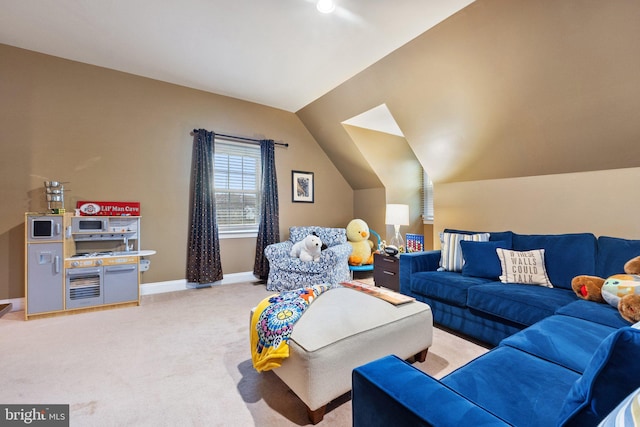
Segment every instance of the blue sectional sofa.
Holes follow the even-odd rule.
[[[607,305],[579,300],[564,307],[552,315],[502,341],[497,347],[438,381],[394,356],[387,356],[353,370],[352,394],[353,427],[368,427],[396,425],[409,426],[537,426],[595,426],[606,417],[613,419],[618,405],[631,395],[637,400],[640,388],[640,324],[631,326],[619,316],[616,309]]]
[[[503,339],[553,314],[560,308],[578,300],[571,288],[571,280],[578,275],[592,275],[606,277],[623,272],[625,262],[640,254],[640,241],[602,236],[598,238],[589,233],[550,235],[527,235],[505,231],[488,233],[488,242],[480,242],[467,245],[468,251],[463,253],[465,261],[461,271],[440,271],[441,250],[404,254],[400,258],[400,292],[430,305],[436,323],[495,346]],[[500,265],[496,265],[496,246],[518,252],[544,248],[544,262],[547,275],[553,287],[526,285],[515,283],[506,284],[499,281]],[[479,232],[446,229],[444,233],[477,236]]]
[[[359,427],[398,425],[407,426],[595,426],[605,418],[612,419],[620,406],[624,410],[640,396],[640,323],[632,325],[621,317],[617,309],[609,305],[578,299],[571,289],[571,278],[583,274],[605,277],[622,272],[626,261],[640,254],[640,241],[606,237],[597,238],[591,234],[537,235],[522,235],[507,231],[489,234],[475,244],[459,244],[472,250],[462,251],[465,259],[460,271],[439,271],[441,251],[401,255],[400,260],[400,291],[431,305],[435,322],[497,346],[438,381],[395,356],[388,356],[354,369],[352,381],[353,426]],[[553,287],[499,281],[497,277],[504,276],[505,261],[493,257],[497,247],[510,251],[526,251],[544,249],[544,279],[550,281]],[[445,266],[450,269],[458,257],[447,249]],[[448,234],[475,236],[481,233],[445,229]]]

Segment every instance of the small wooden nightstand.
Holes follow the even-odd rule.
[[[374,256],[374,279],[375,285],[387,288],[399,292],[399,258],[393,256],[389,256],[375,253]]]

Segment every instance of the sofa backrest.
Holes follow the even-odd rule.
[[[346,228],[333,228],[314,226],[293,226],[289,228],[289,240],[294,243],[298,242],[314,232],[316,233],[323,243],[330,247],[347,242],[346,232]]]
[[[545,264],[549,278],[554,287],[571,289],[571,280],[578,275],[595,275],[596,269],[597,239],[592,233],[582,233],[551,235],[526,235],[513,233],[513,250],[522,251],[541,249],[545,249]]]
[[[605,236],[598,237],[598,257],[596,267],[596,275],[603,278],[607,278],[612,275],[624,273],[624,264],[629,260],[640,255],[640,240],[630,240]]]
[[[492,232],[484,231],[472,231],[466,230],[448,229],[444,229],[444,232],[450,233],[469,234],[490,233],[489,241],[501,241],[505,242],[505,246],[510,249],[512,245],[512,240],[513,232],[511,231]]]
[[[624,327],[614,332],[605,339],[597,349],[581,377],[572,386],[560,412],[558,425],[565,426],[595,426],[610,412],[633,391],[640,386],[640,330],[633,327]]]

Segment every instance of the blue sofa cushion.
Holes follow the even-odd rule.
[[[467,290],[473,286],[489,282],[487,279],[471,277],[467,277],[455,272],[437,271],[422,272],[411,274],[411,291],[425,296],[447,302],[447,303],[461,307],[465,307],[467,303]]]
[[[485,278],[493,280],[497,280],[502,272],[500,261],[496,252],[496,248],[508,249],[507,241],[491,241],[485,242],[461,241],[460,244],[465,262],[461,273],[466,276]]]
[[[535,285],[513,284],[505,284],[492,282],[475,286],[468,287],[467,307],[526,326],[532,325],[536,322],[554,314],[557,309],[577,299],[572,290],[556,288],[549,288]]]
[[[624,272],[624,264],[629,260],[640,255],[640,240],[630,240],[604,236],[600,236],[597,241],[598,247],[598,257],[596,267],[596,275],[605,279],[614,274],[620,274]]]
[[[596,350],[602,341],[616,329],[611,327],[576,318],[558,315],[553,315],[503,340],[500,344],[510,346],[533,355],[561,365],[576,372],[583,373]]]
[[[464,367],[444,377],[440,382],[485,409],[515,426],[523,427],[530,426],[548,426],[555,425],[565,397],[572,386],[579,377],[577,373],[510,347],[499,347],[472,361]]]
[[[594,235],[589,233],[584,233],[553,235],[524,235],[514,233],[512,249],[522,251],[536,249],[545,249],[545,263],[549,277],[554,286],[571,290],[571,280],[578,275],[595,275],[595,271],[597,248],[597,241]]]
[[[559,421],[561,426],[580,426],[595,425],[599,422],[634,390],[640,386],[640,330],[628,326],[615,331],[601,343],[581,378],[577,380],[569,392],[561,410]]]
[[[629,322],[622,318],[617,308],[613,307],[608,304],[584,300],[578,300],[559,308],[556,312],[556,314],[578,318],[601,324],[615,328],[621,328],[629,325]]]
[[[485,427],[509,425],[504,421],[445,386],[435,379],[395,356],[389,355],[354,369],[352,373],[352,389],[353,427],[424,426],[481,426]]]

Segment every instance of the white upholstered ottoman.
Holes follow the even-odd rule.
[[[394,354],[405,360],[415,356],[418,360],[423,361],[432,342],[432,314],[429,306],[420,302],[412,302],[396,306],[366,293],[347,288],[335,288],[319,296],[306,310],[295,324],[289,340],[290,355],[274,373],[306,404],[310,420],[315,424],[323,418],[327,403],[351,390],[351,375],[354,368],[389,354]]]

